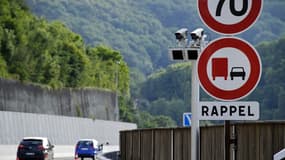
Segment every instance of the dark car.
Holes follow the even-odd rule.
[[[75,152],[75,159],[81,158],[81,160],[83,160],[85,158],[93,158],[91,159],[95,160],[97,156],[99,150],[98,141],[97,141],[94,139],[82,139],[78,141],[76,145]]]
[[[17,154],[17,160],[53,160],[54,152],[53,150],[54,146],[55,145],[52,145],[48,139],[49,138],[41,137],[25,137],[27,138],[23,138],[18,147]]]
[[[246,80],[245,79],[246,74],[243,67],[232,67],[230,74],[231,80],[233,80],[235,76],[236,77],[242,77],[242,80]]]

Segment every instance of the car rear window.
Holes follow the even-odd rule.
[[[234,69],[233,70],[233,71],[240,72],[244,71],[243,70],[242,68],[236,68]]]
[[[26,140],[22,140],[21,144],[26,146],[26,145],[30,146],[31,145],[36,145],[34,146],[42,145],[42,140],[28,139],[24,139]]]
[[[234,72],[243,72],[245,70],[241,67],[233,67],[232,70]]]
[[[93,142],[91,141],[79,141],[77,145],[79,147],[84,147],[93,146]]]

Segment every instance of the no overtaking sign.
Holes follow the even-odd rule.
[[[250,44],[245,41],[238,38],[228,37],[218,39],[210,43],[203,51],[200,56],[198,60],[198,74],[201,85],[204,90],[210,95],[215,98],[220,100],[229,101],[238,100],[244,97],[254,90],[258,83],[260,79],[261,75],[261,61],[259,55],[255,49]]]

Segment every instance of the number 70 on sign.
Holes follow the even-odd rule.
[[[244,31],[254,24],[261,13],[262,8],[263,0],[198,0],[198,8],[199,14],[203,22],[210,28],[215,32],[227,35],[234,35],[240,33]]]

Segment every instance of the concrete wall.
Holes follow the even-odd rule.
[[[77,118],[73,117],[61,116],[38,114],[27,113],[11,112],[6,112],[0,111],[0,144],[18,144],[20,140],[24,137],[31,136],[40,136],[49,137],[54,144],[59,145],[74,145],[78,139],[85,138],[92,138],[96,139],[101,143],[109,142],[112,145],[119,145],[119,132],[122,130],[128,130],[137,128],[136,124],[127,123],[110,121],[99,120],[95,120],[84,118]]]
[[[10,111],[32,113],[48,114],[55,115],[76,116],[85,117],[94,119],[111,120],[115,120],[115,121],[119,119],[118,107],[116,103],[116,94],[113,92],[100,90],[90,89],[65,89],[57,90],[45,88],[29,84],[23,84],[17,81],[8,80],[0,79],[0,111]]]

